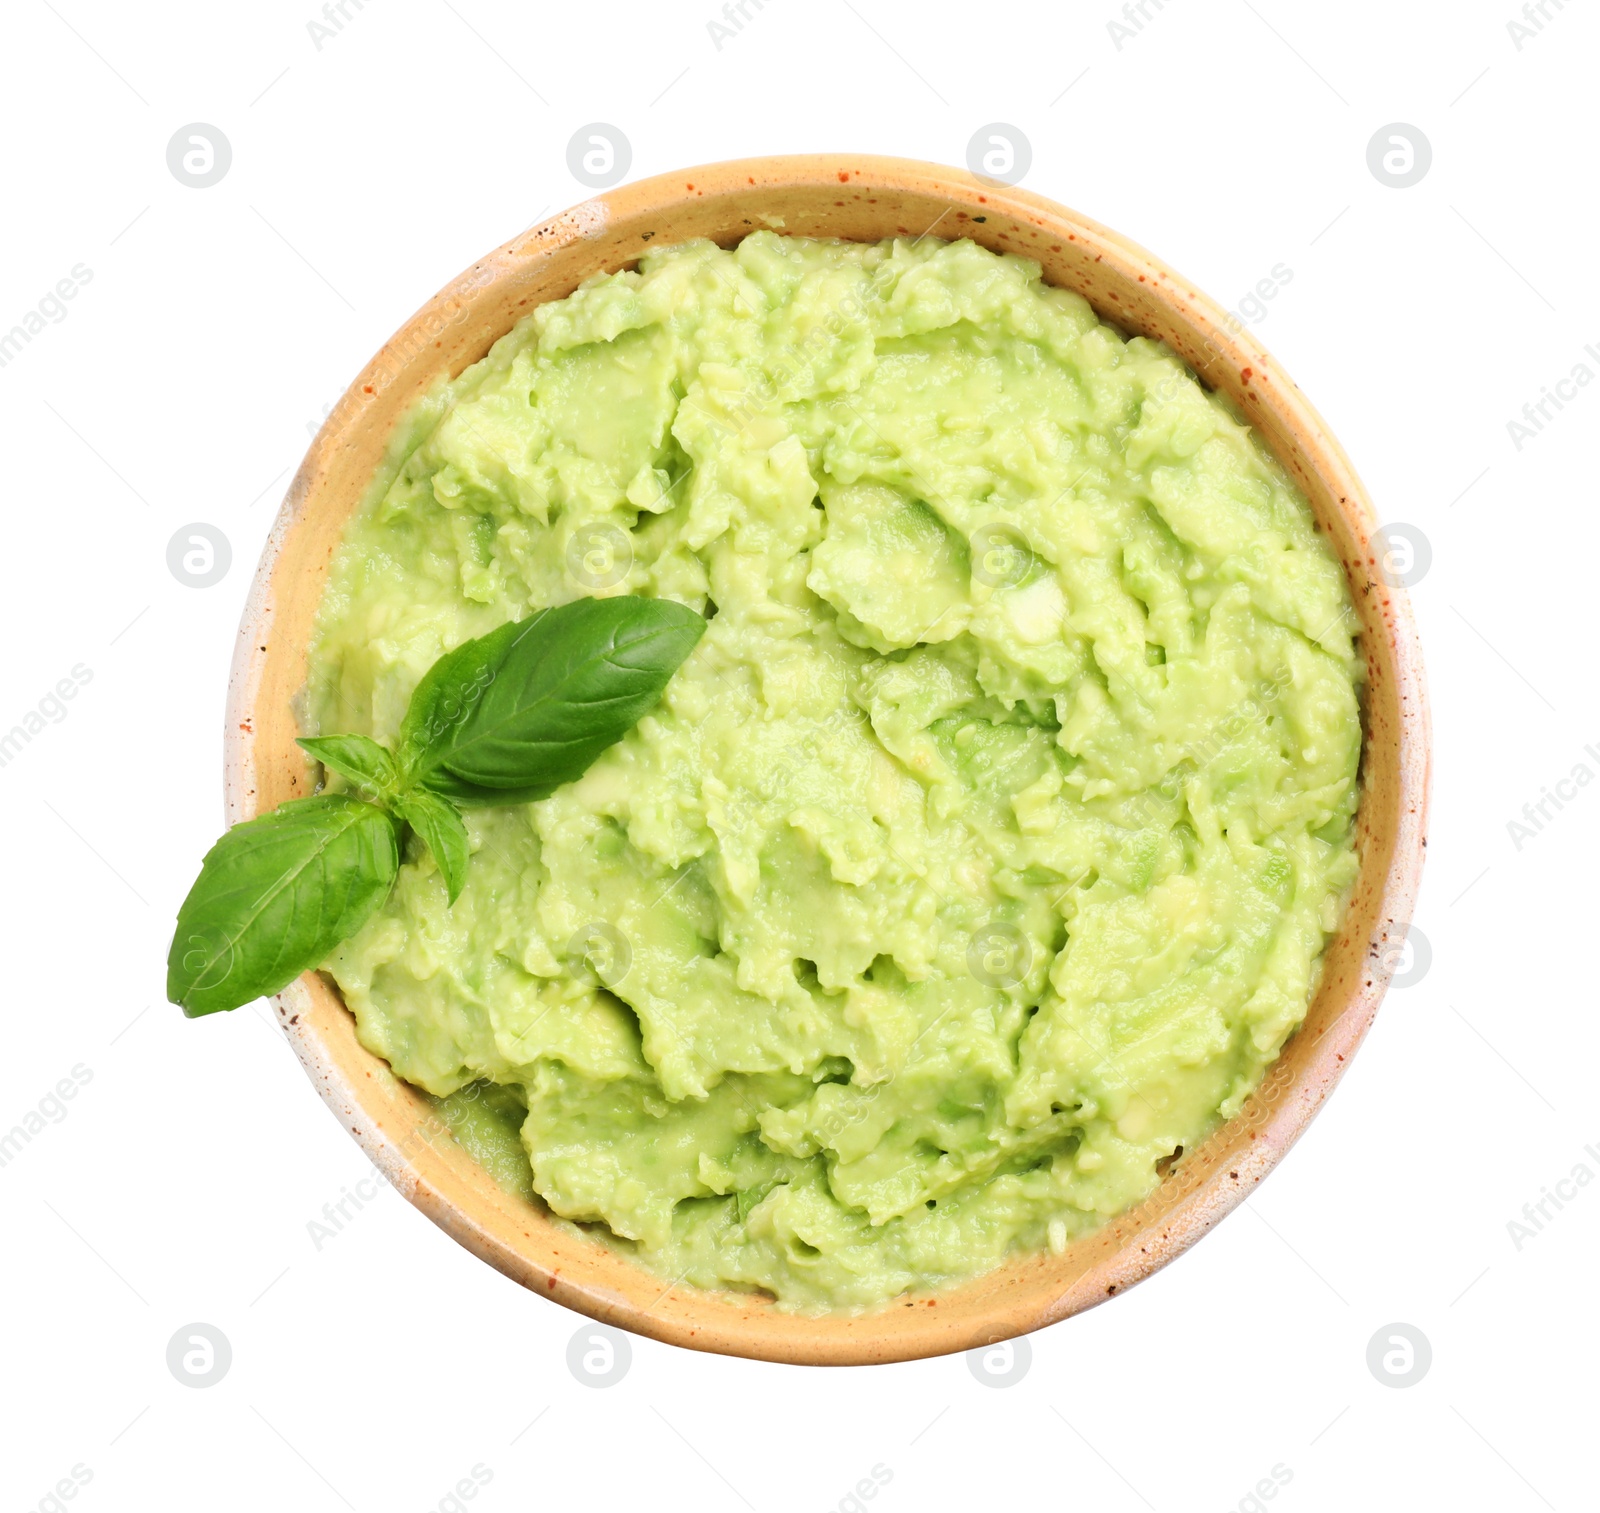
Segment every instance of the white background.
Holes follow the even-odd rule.
[[[718,49],[711,0],[532,8],[493,0],[371,0],[318,49],[311,0],[236,5],[19,0],[5,8],[0,333],[82,263],[93,277],[0,374],[5,510],[0,730],[23,718],[78,663],[93,679],[0,774],[8,977],[0,1132],[81,1064],[93,1078],[0,1172],[0,1489],[6,1509],[38,1509],[75,1464],[93,1473],[69,1505],[80,1509],[447,1509],[837,1510],[875,1464],[893,1473],[872,1510],[1058,1507],[1224,1513],[1278,1466],[1293,1472],[1272,1509],[1593,1508],[1596,1183],[1518,1247],[1506,1226],[1581,1161],[1599,1175],[1592,883],[1600,784],[1517,848],[1506,826],[1600,742],[1594,671],[1594,387],[1518,450],[1506,425],[1600,341],[1594,278],[1595,13],[1570,4],[1517,48],[1501,3],[1296,6],[1285,0],[1170,0],[1116,48],[1111,4],[940,7],[904,0],[772,0]],[[1344,440],[1386,520],[1420,527],[1434,560],[1414,592],[1433,693],[1437,762],[1430,858],[1418,920],[1434,949],[1430,971],[1390,997],[1334,1100],[1257,1196],[1177,1264],[1113,1303],[1033,1337],[1032,1370],[1003,1391],[979,1383],[961,1356],[886,1368],[821,1371],[748,1363],[635,1341],[628,1377],[605,1391],[578,1385],[565,1362],[578,1317],[500,1278],[386,1189],[318,1250],[307,1224],[370,1172],[259,1006],[191,1023],[161,1000],[172,913],[221,823],[220,735],[227,667],[252,568],[308,432],[393,328],[476,255],[587,194],[567,170],[566,142],[586,122],[614,122],[632,143],[632,177],[745,154],[836,148],[963,163],[973,131],[996,119],[1022,128],[1034,153],[1026,185],[1116,226],[1232,306],[1280,262],[1293,271],[1256,327]],[[165,1365],[168,1338],[198,1320],[228,1336],[234,1363],[214,1388],[181,1386]],[[1415,188],[1380,185],[1365,161],[1373,132],[1398,120],[1427,134],[1434,163]],[[227,177],[199,191],[168,172],[167,141],[186,122],[218,126],[234,151]],[[217,526],[233,545],[229,574],[202,591],[168,572],[167,540],[191,521]],[[1393,1321],[1420,1328],[1434,1351],[1428,1376],[1400,1391],[1368,1371],[1368,1339]],[[493,1477],[470,1504],[446,1500],[475,1464]]]

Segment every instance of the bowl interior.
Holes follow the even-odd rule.
[[[566,295],[586,276],[627,266],[649,245],[705,237],[726,245],[763,226],[796,235],[874,240],[889,236],[969,237],[991,249],[1036,258],[1048,282],[1076,290],[1119,329],[1167,341],[1214,388],[1232,397],[1303,491],[1348,574],[1369,678],[1358,834],[1361,866],[1342,932],[1328,947],[1321,982],[1305,1021],[1246,1108],[1176,1166],[1150,1199],[1059,1254],[1030,1254],[950,1291],[905,1297],[873,1314],[811,1318],[782,1314],[763,1298],[679,1288],[500,1189],[449,1136],[425,1099],[355,1041],[353,1020],[329,980],[309,973],[278,997],[277,1011],[323,1097],[402,1193],[472,1251],[524,1285],[599,1319],[674,1343],[774,1360],[840,1364],[912,1358],[973,1347],[1050,1323],[1125,1290],[1191,1245],[1273,1167],[1322,1103],[1367,1029],[1386,984],[1382,958],[1409,921],[1423,852],[1429,744],[1420,659],[1404,594],[1381,577],[1370,538],[1372,509],[1342,450],[1276,363],[1211,301],[1144,251],[1091,221],[1024,191],[987,184],[963,172],[893,159],[830,156],[750,160],[685,171],[614,190],[527,231],[480,261],[420,310],[377,355],[332,412],[293,482],[260,566],[239,637],[227,730],[228,815],[233,822],[311,790],[314,778],[297,746],[294,711],[328,563],[348,519],[385,463],[386,446],[408,407],[442,377],[456,376],[534,305]]]

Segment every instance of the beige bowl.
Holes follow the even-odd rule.
[[[1048,282],[1079,291],[1118,328],[1168,341],[1211,385],[1235,400],[1303,490],[1348,573],[1370,681],[1359,821],[1360,872],[1343,930],[1328,949],[1323,979],[1306,1020],[1245,1110],[1185,1158],[1150,1199],[1059,1254],[1028,1254],[954,1290],[905,1298],[865,1316],[791,1317],[761,1298],[675,1286],[500,1189],[445,1132],[426,1099],[356,1042],[354,1023],[330,980],[308,972],[275,1000],[294,1047],[325,1100],[401,1193],[470,1250],[528,1288],[593,1317],[673,1344],[773,1360],[824,1365],[891,1361],[971,1348],[1047,1325],[1125,1290],[1180,1254],[1239,1202],[1283,1156],[1331,1091],[1374,1016],[1411,912],[1423,860],[1430,734],[1420,654],[1406,597],[1378,572],[1371,505],[1342,450],[1281,368],[1213,302],[1149,254],[1103,227],[1036,195],[916,161],[842,155],[765,158],[693,169],[614,189],[523,233],[474,265],[411,318],[361,374],[326,421],[294,479],[257,571],[233,668],[226,752],[228,818],[236,822],[310,790],[315,778],[298,748],[292,702],[305,677],[308,643],[329,560],[400,416],[442,375],[457,376],[534,305],[565,296],[586,276],[629,266],[647,246],[704,236],[726,245],[765,225],[798,235],[870,240],[935,232],[1037,259]]]

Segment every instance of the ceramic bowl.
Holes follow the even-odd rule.
[[[1342,449],[1281,367],[1211,300],[1147,252],[1091,220],[1025,190],[990,184],[961,171],[896,159],[830,154],[733,161],[617,187],[519,235],[471,267],[408,320],[342,396],[297,472],[256,573],[233,668],[226,748],[228,819],[236,822],[310,790],[316,779],[296,745],[295,698],[305,678],[308,643],[330,558],[403,413],[439,379],[459,374],[536,304],[565,296],[586,276],[627,267],[649,246],[703,237],[727,246],[761,226],[797,235],[868,240],[931,233],[1037,259],[1048,282],[1078,291],[1115,327],[1166,341],[1215,389],[1232,398],[1302,489],[1348,575],[1369,677],[1359,819],[1360,877],[1305,1022],[1241,1113],[1183,1159],[1147,1201],[1057,1254],[1027,1254],[955,1289],[905,1297],[870,1314],[806,1317],[782,1313],[764,1298],[676,1286],[502,1189],[447,1135],[426,1098],[358,1044],[352,1018],[330,980],[309,972],[276,998],[276,1013],[325,1101],[399,1191],[468,1249],[529,1289],[592,1317],[666,1342],[769,1360],[821,1364],[881,1363],[973,1348],[1050,1324],[1124,1291],[1179,1255],[1240,1202],[1283,1156],[1330,1094],[1372,1021],[1410,917],[1423,855],[1430,738],[1420,654],[1404,591],[1385,579],[1371,505]]]

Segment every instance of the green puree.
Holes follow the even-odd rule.
[[[368,1047],[444,1103],[451,1125],[514,1187],[529,1177],[508,1134],[520,1122],[534,1189],[559,1216],[595,1225],[663,1275],[706,1287],[763,1288],[791,1309],[859,1308],[990,1268],[1016,1248],[1061,1247],[1149,1193],[1164,1159],[1237,1110],[1301,1018],[1354,873],[1360,678],[1345,580],[1300,495],[1244,425],[1163,346],[1115,333],[1077,295],[1042,285],[1037,265],[963,242],[811,243],[761,231],[727,252],[703,242],[664,248],[533,313],[420,410],[337,554],[312,657],[307,725],[392,738],[416,681],[443,651],[534,609],[598,592],[672,596],[713,618],[658,707],[578,780],[538,803],[467,813],[475,855],[453,909],[430,856],[413,847],[387,906],[329,961]]]

